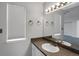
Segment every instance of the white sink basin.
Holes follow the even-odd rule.
[[[67,46],[71,46],[72,44],[66,41],[63,41],[62,44]]]
[[[60,51],[58,50],[60,50],[58,46],[51,45],[50,43],[44,43],[43,45],[42,43],[42,48],[48,52],[55,53]]]

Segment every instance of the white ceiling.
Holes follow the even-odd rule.
[[[79,20],[79,6],[72,8],[66,11],[68,12],[65,14],[65,19],[68,20],[72,20],[70,19],[75,20]]]

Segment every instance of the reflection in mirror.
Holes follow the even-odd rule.
[[[44,17],[43,32],[43,37],[44,35],[46,39],[51,40],[51,41],[56,43],[60,45],[65,48],[69,49],[70,50],[77,51],[78,53],[79,49],[79,7],[77,6],[72,6],[74,7],[63,9],[57,11],[59,12],[54,12],[56,13],[52,12],[47,14],[44,12]],[[47,4],[43,7],[47,8],[48,6],[47,5],[51,4],[49,3],[44,3]],[[46,25],[44,24],[48,23],[45,21],[49,21],[48,22],[52,24],[50,25],[51,24]],[[52,37],[47,37],[47,36],[51,36]],[[50,3],[53,4],[55,3]],[[50,22],[53,21],[52,23]]]
[[[44,16],[44,34],[43,32],[44,36],[52,36],[52,38],[48,40],[52,40],[53,42],[53,40],[57,42],[61,43],[61,15],[57,14],[58,13],[54,14],[56,13],[52,14],[53,13],[47,15],[46,13]],[[53,39],[54,38],[56,39]]]
[[[68,10],[69,12],[65,14],[64,15],[64,41],[65,41],[71,44],[70,48],[71,47],[75,49],[79,50],[79,7],[75,7],[73,8]]]

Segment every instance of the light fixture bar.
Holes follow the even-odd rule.
[[[73,2],[59,2],[57,3],[56,3],[45,10],[46,14],[53,12],[57,10],[70,4],[71,3]]]

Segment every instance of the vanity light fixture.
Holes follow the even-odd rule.
[[[53,8],[51,6],[51,11],[53,11]]]
[[[66,5],[66,3],[60,2],[60,7],[64,7],[62,6]]]
[[[52,5],[51,7],[54,8],[56,6]]]
[[[66,6],[66,5],[72,3],[70,2],[59,2],[55,4],[46,9],[47,11],[46,12],[47,14],[60,8]]]
[[[58,8],[62,5],[59,3],[55,4],[57,5],[57,9]]]
[[[47,14],[48,10],[48,9],[46,9],[45,11]]]
[[[63,5],[66,5],[67,3],[68,2],[63,2]]]
[[[53,4],[51,7],[51,11],[54,11],[55,6]]]
[[[57,9],[57,5],[55,5],[54,9]]]
[[[51,7],[48,8],[50,14],[51,11]]]
[[[47,12],[49,13],[49,9]]]

